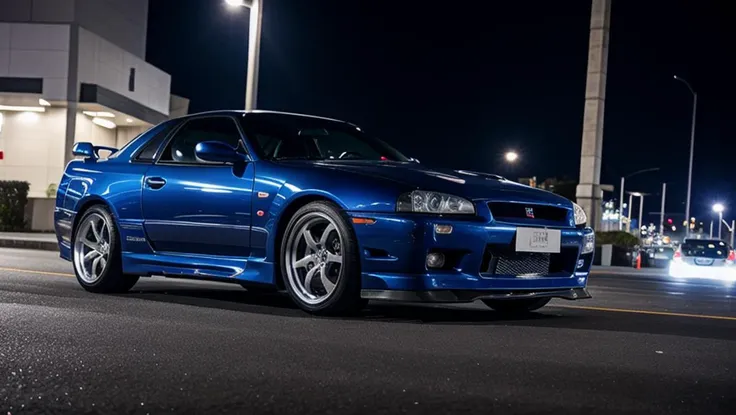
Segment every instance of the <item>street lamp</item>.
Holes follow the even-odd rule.
[[[724,205],[720,203],[717,203],[712,206],[712,210],[715,212],[719,214],[718,229],[718,239],[721,239],[721,231],[722,227],[721,223],[723,222],[723,212],[725,209]]]
[[[244,7],[250,9],[249,30],[249,40],[246,82],[245,101],[245,110],[251,110],[256,108],[257,102],[258,78],[260,53],[262,14],[262,0],[225,0],[225,3],[232,8]]]
[[[694,150],[695,136],[696,119],[697,101],[697,94],[688,82],[684,79],[675,75],[674,79],[685,84],[693,95],[693,104],[691,128],[691,137],[689,161],[688,180],[687,190],[686,207],[685,217],[690,218],[690,206],[692,182]],[[687,235],[689,227],[686,231],[686,235]]]
[[[516,162],[518,160],[519,156],[515,151],[509,151],[505,153],[504,157],[507,162],[512,163]]]
[[[623,201],[625,192],[624,187],[625,189],[625,180],[636,175],[643,173],[651,172],[660,170],[659,166],[658,167],[650,168],[644,169],[631,173],[626,176],[621,177],[620,197],[619,204],[619,210],[623,216]],[[619,218],[619,230],[623,230],[623,218],[621,215]],[[631,209],[631,203],[629,203],[629,209]],[[629,217],[630,220],[630,214]]]

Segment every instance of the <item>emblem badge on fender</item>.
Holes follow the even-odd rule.
[[[525,210],[527,219],[528,218],[534,219],[535,218],[534,213],[534,209],[530,207],[526,207]]]

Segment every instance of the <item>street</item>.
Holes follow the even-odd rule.
[[[0,412],[4,414],[47,413],[292,413],[297,414],[404,413],[429,414],[454,413],[600,413],[736,414],[736,290],[717,283],[675,283],[661,277],[595,273],[588,284],[594,299],[576,302],[556,300],[538,312],[513,318],[493,312],[481,303],[456,306],[371,304],[361,316],[349,318],[316,318],[296,309],[284,295],[256,296],[235,285],[156,278],[141,280],[130,294],[110,296],[85,293],[73,277],[71,264],[59,259],[55,252],[0,249]]]

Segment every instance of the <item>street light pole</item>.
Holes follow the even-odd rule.
[[[620,213],[619,218],[619,230],[623,229],[622,223],[623,219],[621,215],[623,214],[623,202],[624,196],[625,182],[626,178],[629,178],[639,174],[644,173],[656,171],[660,170],[659,166],[658,167],[650,168],[640,170],[630,174],[621,177],[621,185],[620,194],[619,209]],[[631,205],[629,202],[629,209],[631,209]],[[630,220],[630,214],[629,217]]]
[[[689,221],[690,215],[690,207],[692,184],[693,165],[695,136],[697,103],[697,94],[688,82],[684,79],[675,75],[673,79],[683,82],[689,89],[693,96],[693,105],[691,127],[691,136],[689,162],[688,178],[685,221]],[[686,236],[689,232],[689,225],[686,229]]]
[[[250,9],[249,26],[249,38],[245,99],[245,110],[248,111],[256,108],[257,104],[260,53],[262,16],[262,0],[225,0],[228,5],[236,7],[245,7]]]
[[[620,193],[619,204],[619,231],[623,231],[623,206],[625,181],[625,177],[621,177]],[[629,208],[630,210],[630,206],[629,204]]]
[[[633,198],[633,194],[630,193],[628,205],[628,213],[627,228],[627,232],[630,233],[631,231],[631,218]]]
[[[660,235],[664,235],[664,220],[665,212],[666,190],[666,183],[662,183],[662,198],[661,202],[660,221]]]
[[[643,207],[644,195],[640,194],[639,214],[638,221],[639,234],[639,238],[641,238],[641,233],[643,217]]]
[[[718,239],[720,240],[722,236],[721,229],[722,229],[723,217],[723,211],[725,210],[725,206],[721,203],[717,203],[713,205],[712,210],[717,213],[718,213],[719,217],[718,226]]]

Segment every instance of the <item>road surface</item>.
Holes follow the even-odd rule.
[[[736,414],[736,290],[717,284],[674,283],[655,277],[595,274],[589,284],[594,299],[576,302],[555,301],[540,312],[517,318],[504,317],[478,304],[458,306],[373,305],[360,316],[351,318],[317,318],[297,310],[281,295],[256,296],[235,285],[144,278],[130,294],[113,296],[84,293],[71,275],[71,266],[51,252],[0,249],[0,414],[69,413],[170,413],[379,414],[384,413],[437,414],[449,413],[682,414]]]

